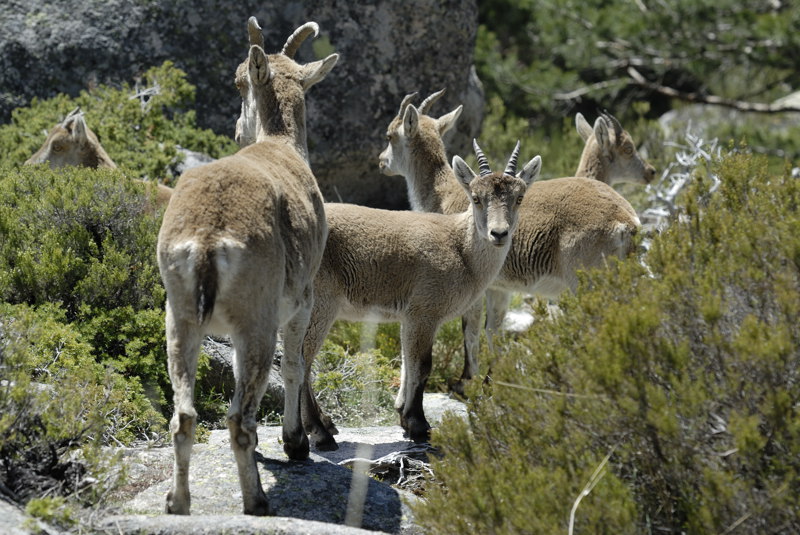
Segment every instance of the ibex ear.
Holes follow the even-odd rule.
[[[476,174],[464,160],[456,154],[452,161],[452,167],[455,175],[459,182],[469,194],[471,192],[468,187],[471,182],[476,178]]]
[[[305,65],[302,70],[302,85],[304,92],[312,86],[323,79],[330,72],[337,62],[339,58],[339,55],[334,53],[322,60],[316,61]]]
[[[413,104],[409,104],[406,109],[403,118],[404,135],[408,138],[412,136],[416,133],[419,123],[419,113],[417,109]]]
[[[463,105],[459,105],[456,109],[449,113],[440,117],[437,121],[437,125],[440,136],[450,130],[455,124],[461,113],[463,109]]]
[[[525,165],[521,171],[517,175],[517,177],[524,181],[528,186],[536,180],[540,174],[542,162],[541,157],[537,155]]]
[[[591,126],[588,122],[580,112],[578,112],[575,119],[576,123],[576,128],[578,133],[582,138],[585,142],[593,133],[593,130]]]
[[[272,73],[269,65],[269,61],[263,49],[256,45],[250,47],[249,53],[248,70],[252,84],[265,85],[272,79]]]
[[[596,140],[599,145],[605,150],[609,150],[611,147],[611,143],[610,134],[607,123],[602,117],[598,117],[595,122],[593,131]]]

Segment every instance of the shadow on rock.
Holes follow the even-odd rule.
[[[393,533],[402,532],[403,506],[400,495],[395,489],[367,477],[358,477],[357,473],[347,468],[323,461],[310,460],[303,462],[277,460],[257,454],[257,461],[263,468],[274,476],[276,481],[266,489],[272,515],[341,524],[354,524],[363,529]],[[359,480],[366,485],[366,489],[359,488]],[[360,519],[360,524],[352,521]]]

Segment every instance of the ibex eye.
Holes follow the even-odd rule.
[[[474,204],[476,205],[480,205],[481,203],[480,198],[477,196],[473,196],[472,199]]]
[[[518,205],[522,204],[523,198],[523,196],[518,196],[516,202],[517,206]]]

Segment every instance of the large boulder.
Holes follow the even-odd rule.
[[[267,52],[277,52],[295,28],[310,19],[320,24],[320,37],[303,45],[297,55],[298,61],[311,61],[336,51],[341,59],[329,76],[308,93],[308,121],[311,162],[327,200],[352,202],[394,208],[407,206],[404,181],[398,177],[388,178],[378,174],[377,157],[384,144],[384,132],[405,94],[418,90],[422,97],[446,86],[448,92],[432,111],[436,115],[465,104],[456,133],[448,140],[450,152],[465,154],[479,129],[483,111],[482,90],[472,67],[477,24],[477,0],[390,0],[342,2],[319,0],[268,2],[250,0],[223,3],[213,0],[186,2],[115,0],[88,2],[77,0],[33,0],[11,3],[0,10],[0,122],[8,122],[12,108],[28,105],[33,97],[47,98],[59,93],[74,95],[97,84],[131,83],[148,68],[169,59],[187,73],[189,81],[197,87],[196,111],[199,124],[231,137],[241,101],[233,83],[233,72],[247,51],[246,20],[254,14],[264,29]]]

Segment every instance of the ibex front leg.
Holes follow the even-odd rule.
[[[401,407],[397,407],[400,414],[402,426],[413,442],[427,442],[430,437],[430,426],[425,417],[423,407],[423,398],[424,390],[432,368],[432,347],[438,325],[430,321],[425,321],[415,325],[403,324],[401,328],[401,341],[404,357],[404,367],[401,379],[401,391],[404,401]]]

